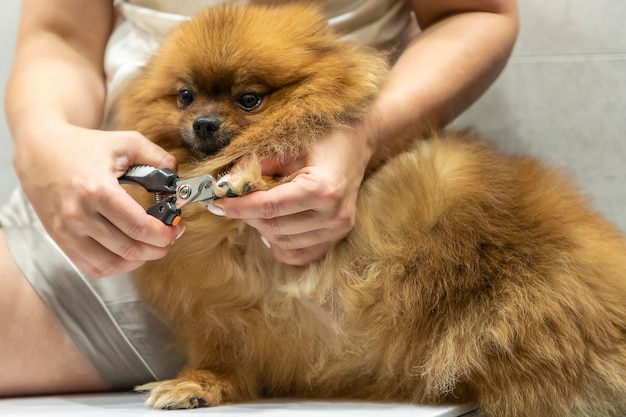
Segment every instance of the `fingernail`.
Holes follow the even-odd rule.
[[[263,243],[267,248],[271,248],[271,246],[268,240],[263,236],[261,236],[261,240]]]
[[[186,226],[183,226],[182,230],[180,231],[175,240],[178,240],[184,233],[186,229]]]
[[[224,210],[220,207],[216,206],[212,201],[211,203],[209,203],[207,207],[209,212],[210,212],[215,215],[220,216],[224,216],[225,214]]]

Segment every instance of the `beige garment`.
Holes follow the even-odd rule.
[[[145,305],[127,273],[96,280],[91,279],[75,267],[46,233],[20,187],[14,192],[9,201],[0,207],[0,224],[13,257],[19,268],[36,292],[56,316],[77,348],[105,382],[115,389],[126,389],[145,382],[174,377],[185,359],[172,343],[168,327]]]
[[[412,28],[408,3],[404,0],[318,0],[317,2],[322,8],[328,17],[330,26],[345,34],[347,38],[378,48],[384,48],[394,45],[399,41],[404,41]],[[206,7],[222,4],[248,4],[259,5],[283,3],[290,3],[290,0],[209,0],[187,1],[157,0],[125,0],[126,4],[142,7],[143,9],[163,12],[174,15],[185,16],[191,16]]]

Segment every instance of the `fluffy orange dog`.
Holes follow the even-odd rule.
[[[505,155],[466,133],[422,138],[372,172],[361,187],[356,228],[323,259],[305,267],[288,266],[275,261],[255,230],[240,221],[210,215],[200,204],[184,209],[187,232],[165,259],[149,263],[138,272],[135,280],[148,301],[172,326],[188,354],[188,367],[175,379],[138,387],[151,392],[146,403],[159,408],[187,408],[250,400],[264,396],[292,396],[314,398],[351,398],[429,403],[476,401],[486,416],[626,416],[626,242],[614,227],[589,209],[584,198],[561,175],[531,159]],[[343,42],[327,29],[324,17],[309,6],[273,8],[212,8],[175,30],[129,90],[120,116],[121,128],[138,130],[178,157],[180,177],[226,172],[242,157],[286,154],[303,149],[329,130],[359,117],[374,97],[388,70],[383,58],[369,50]],[[253,163],[220,193],[240,194],[270,188],[277,180],[262,177]]]

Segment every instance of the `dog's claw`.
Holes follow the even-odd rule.
[[[207,407],[207,402],[202,398],[196,397],[189,399],[193,406],[193,408],[200,408]]]
[[[228,186],[229,184],[230,175],[228,174],[226,174],[224,175],[218,179],[217,185],[219,188],[223,188]]]

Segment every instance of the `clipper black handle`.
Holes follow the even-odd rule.
[[[136,170],[130,170],[123,176],[118,179],[120,183],[139,185],[149,192],[158,192],[170,194],[176,193],[176,182],[178,178],[177,174],[167,168],[162,169],[153,169],[149,172],[144,172],[140,169]],[[137,175],[133,174],[137,171]],[[139,166],[141,169],[143,166]]]
[[[176,226],[180,222],[181,218],[181,211],[177,208],[175,204],[176,200],[176,196],[170,196],[157,202],[147,209],[147,213],[158,219],[164,223],[168,225],[172,225]]]

